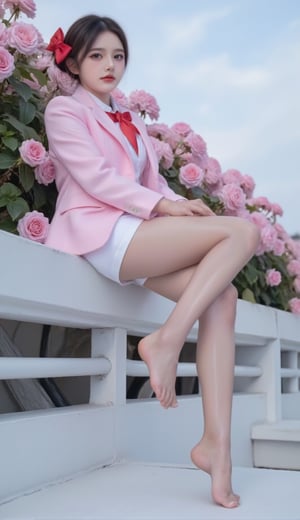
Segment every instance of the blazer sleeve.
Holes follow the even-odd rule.
[[[120,174],[117,168],[112,166],[95,142],[88,128],[86,108],[70,97],[64,96],[55,98],[48,104],[45,113],[45,124],[50,150],[67,171],[86,193],[99,201],[144,219],[150,219],[154,207],[164,195],[139,184],[135,180]]]

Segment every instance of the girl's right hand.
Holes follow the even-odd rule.
[[[156,205],[154,209],[153,208],[153,213],[156,213],[160,215],[177,216],[211,216],[216,214],[200,199],[196,199],[188,200],[181,199],[177,201],[172,201],[165,198],[162,198]]]

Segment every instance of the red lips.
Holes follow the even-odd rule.
[[[104,76],[106,77],[102,77],[101,79],[107,81],[113,81],[116,79],[112,76]]]

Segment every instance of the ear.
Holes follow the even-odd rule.
[[[78,75],[79,73],[79,68],[76,62],[73,58],[67,58],[66,61],[66,66],[73,75]]]

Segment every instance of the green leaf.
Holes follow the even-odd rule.
[[[7,204],[7,210],[13,221],[17,220],[18,219],[23,216],[26,212],[30,211],[28,204],[23,198],[20,197],[15,200]]]
[[[0,229],[4,231],[12,233],[16,233],[17,230],[16,223],[12,221],[12,220],[9,216],[0,220]]]
[[[253,303],[256,303],[255,297],[253,292],[248,288],[246,288],[242,293],[242,299]]]
[[[33,120],[36,114],[36,109],[35,107],[32,103],[28,102],[24,102],[21,98],[19,101],[19,117],[20,121],[26,125],[30,124]]]
[[[0,170],[5,170],[13,166],[17,159],[14,155],[7,153],[1,153],[0,156]]]
[[[267,293],[263,292],[261,294],[261,299],[264,305],[265,304],[266,306],[270,306],[271,302],[271,298],[270,297]]]
[[[46,204],[47,200],[47,195],[49,195],[49,190],[44,186],[36,183],[33,185],[34,201],[34,209],[38,209],[37,210],[41,208]]]
[[[14,151],[18,148],[19,144],[18,140],[14,137],[8,137],[4,136],[2,139],[3,144],[9,149],[13,151]]]
[[[171,180],[169,180],[168,183],[169,187],[177,194],[181,196],[186,196],[186,189],[175,181]]]
[[[28,101],[30,98],[32,94],[32,89],[26,84],[20,81],[13,76],[8,77],[8,81],[12,86],[17,93],[24,101]]]
[[[10,125],[14,128],[19,131],[22,136],[24,140],[32,138],[40,142],[40,138],[36,131],[32,128],[28,126],[27,126],[21,122],[16,118],[13,116],[9,114],[4,114],[3,119],[9,122]]]
[[[0,189],[0,207],[6,206],[9,203],[16,200],[21,194],[21,190],[16,186],[11,183],[7,182],[1,186]]]
[[[26,192],[29,192],[32,188],[34,184],[35,179],[34,174],[30,166],[26,165],[27,164],[22,164],[19,169],[19,176],[21,184]]]
[[[7,129],[7,127],[5,125],[1,124],[0,125],[0,134],[2,134],[2,135],[6,133]]]
[[[172,178],[176,178],[178,175],[176,169],[170,168],[166,170],[166,169],[161,168],[161,173],[166,179],[167,180]]]
[[[250,286],[251,285],[252,285],[257,281],[258,277],[258,273],[256,268],[250,263],[247,264],[244,269],[244,274]]]
[[[47,85],[48,79],[47,80],[47,75],[40,70],[30,67],[28,67],[28,69],[38,81],[41,86],[43,86]]]

